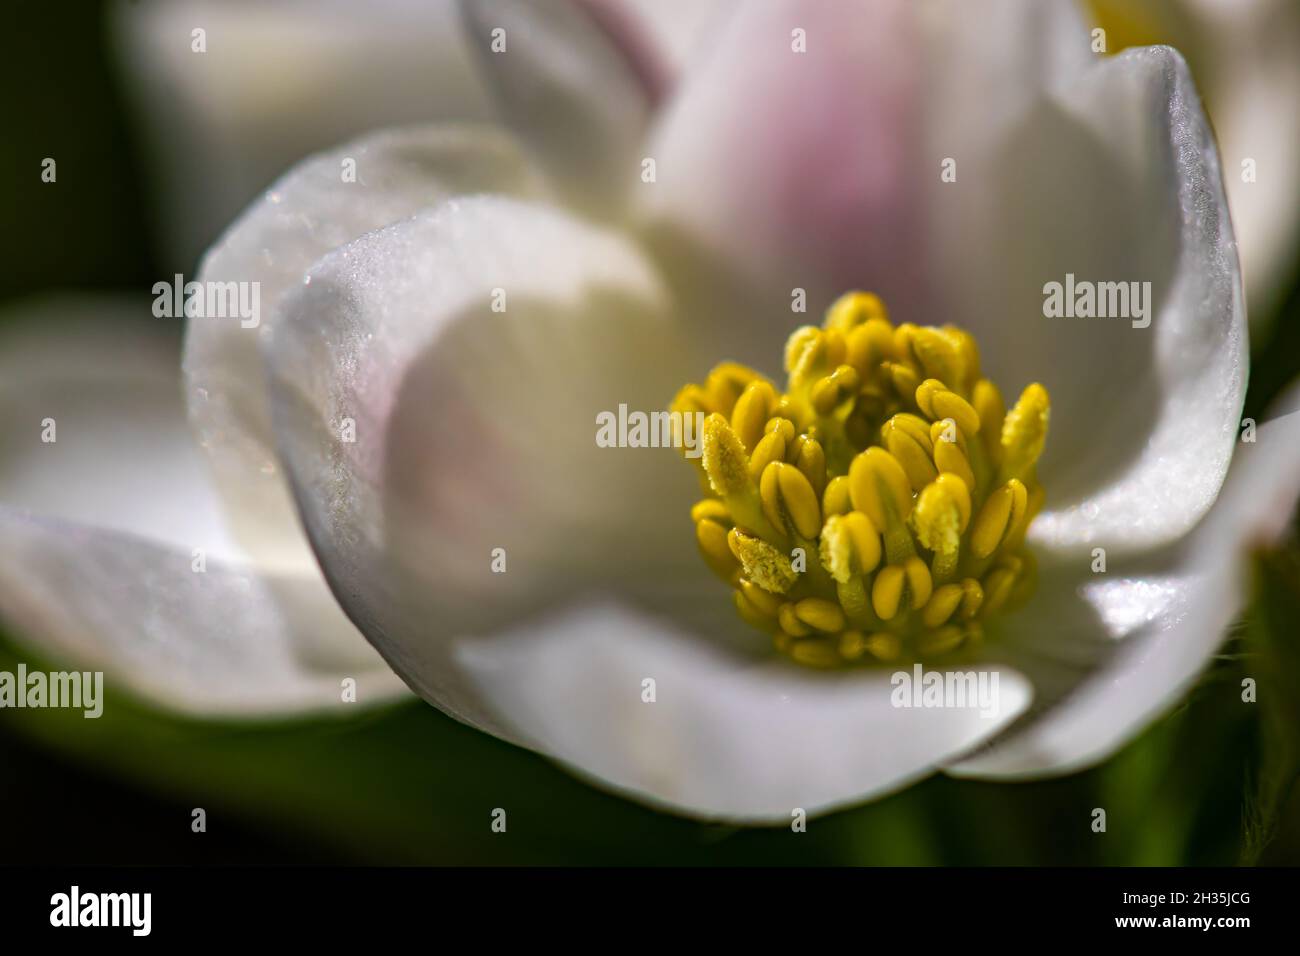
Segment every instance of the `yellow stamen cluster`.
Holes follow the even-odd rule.
[[[1043,503],[1035,466],[1046,442],[1049,396],[1041,384],[1029,385],[1009,412],[995,384],[981,376],[975,339],[961,328],[891,324],[882,302],[873,294],[851,291],[832,304],[821,327],[805,326],[792,333],[786,348],[787,389],[783,394],[760,373],[732,362],[717,366],[700,385],[686,385],[673,401],[672,411],[706,414],[697,465],[706,497],[692,509],[698,544],[708,565],[734,588],[734,601],[742,619],[773,636],[776,649],[798,662],[823,668],[861,661],[889,663],[934,658],[975,646],[983,639],[982,621],[1024,597],[1033,586],[1032,557],[1023,544],[1026,528]]]

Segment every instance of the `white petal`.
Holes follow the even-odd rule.
[[[461,641],[457,656],[523,741],[588,776],[637,797],[691,815],[749,822],[790,823],[797,808],[810,814],[861,801],[907,785],[950,756],[970,749],[1008,724],[1028,706],[1033,690],[1012,668],[986,669],[989,713],[974,706],[939,708],[899,707],[890,702],[897,686],[889,669],[822,673],[763,656],[729,652],[664,620],[612,604],[597,604],[527,625],[494,639]],[[653,681],[654,702],[646,702],[647,681]]]
[[[1052,428],[1040,473],[1048,493],[1047,508],[1034,524],[1030,537],[1039,547],[1076,554],[1101,545],[1113,553],[1138,551],[1174,541],[1194,525],[1212,504],[1228,468],[1245,388],[1247,353],[1241,277],[1213,139],[1182,58],[1170,48],[1143,48],[1100,62],[1087,76],[1045,101],[1019,133],[1007,139],[1000,175],[972,207],[963,199],[968,226],[981,222],[986,240],[953,261],[966,302],[949,313],[982,336],[986,373],[1014,396],[1028,381],[1041,380],[1053,397]],[[1092,282],[1150,282],[1147,329],[1124,318],[1046,318],[1043,312],[1047,282],[1065,283],[1069,274]]]
[[[735,14],[689,73],[658,125],[645,152],[657,160],[658,181],[638,191],[638,213],[683,268],[702,262],[697,280],[708,289],[731,277],[726,297],[745,297],[748,310],[771,317],[763,350],[777,350],[790,329],[790,290],[806,289],[809,314],[816,315],[840,293],[855,286],[878,291],[902,321],[942,322],[932,290],[949,281],[945,263],[933,260],[945,223],[927,207],[945,200],[952,188],[979,189],[979,163],[1006,128],[1049,83],[1078,72],[1087,64],[1087,34],[1070,4],[1050,2],[936,3],[905,0],[805,4],[787,0],[757,0],[736,5]],[[958,158],[960,187],[939,182],[944,158]]]
[[[651,43],[666,72],[669,87],[674,84],[702,57],[708,55],[708,47],[725,17],[734,12],[738,0],[611,0],[607,3],[587,1],[593,7],[623,7],[630,13],[635,25],[643,31],[647,42]]]
[[[1037,712],[998,740],[990,750],[960,762],[949,771],[959,776],[1020,777],[1071,772],[1106,758],[1179,700],[1208,662],[1242,607],[1248,590],[1248,554],[1253,547],[1273,545],[1290,525],[1300,493],[1300,388],[1294,388],[1275,408],[1275,417],[1259,427],[1255,443],[1242,443],[1221,496],[1203,522],[1167,562],[1149,561],[1130,569],[1110,567],[1106,575],[1090,575],[1086,561],[1077,563],[1072,580],[1063,575],[1037,606],[1015,624],[1011,638],[1021,667],[1035,682]]]
[[[261,189],[305,155],[384,126],[447,119],[477,120],[491,116],[490,98],[477,77],[452,0],[375,0],[361,5],[350,0],[150,0],[117,4],[113,24],[130,94],[138,105],[165,204],[160,210],[165,244],[159,251],[167,268],[188,271],[213,238]],[[193,52],[192,30],[205,29],[206,53]]]
[[[462,634],[488,632],[534,609],[639,573],[682,536],[676,519],[689,505],[694,478],[672,450],[600,448],[595,441],[600,411],[663,409],[690,372],[659,280],[633,244],[546,207],[491,196],[454,200],[336,250],[311,269],[309,283],[285,301],[272,345],[276,432],[310,538],[339,599],[387,659],[428,699],[464,720],[497,729],[449,658],[448,640]],[[496,548],[503,549],[506,573],[491,570]]]
[[[201,458],[193,444],[183,416],[178,377],[181,322],[149,318],[148,309],[123,297],[63,296],[29,302],[13,310],[2,327],[5,348],[0,349],[0,398],[3,410],[3,452],[0,456],[0,501],[13,508],[154,539],[186,550],[199,546],[214,557],[230,558],[240,553],[225,526]]]
[[[559,0],[539,4],[520,0],[470,0],[461,5],[480,65],[497,92],[502,112],[571,206],[609,217],[641,176],[639,148],[660,79],[661,68],[648,41],[635,32],[635,21],[617,14],[617,8]]]
[[[707,290],[726,290],[706,306],[718,315],[745,301],[747,347],[732,350],[742,360],[774,353],[788,330],[791,289],[806,288],[814,315],[832,295],[854,285],[882,292],[898,321],[963,324],[980,338],[986,372],[1013,399],[1031,381],[1043,381],[1053,396],[1053,428],[1041,472],[1050,497],[1033,533],[1039,546],[1076,553],[1099,543],[1119,552],[1144,550],[1177,539],[1207,511],[1225,475],[1245,381],[1246,351],[1240,274],[1213,141],[1184,65],[1170,49],[1134,50],[1108,61],[1087,53],[1088,32],[1069,9],[1050,4],[945,5],[801,6],[748,3],[698,74],[690,76],[652,145],[661,182],[644,193],[644,213],[667,258]],[[1089,282],[1151,281],[1151,327],[1139,330],[1123,319],[1049,319],[1044,316],[1044,286],[1071,274]],[[807,54],[790,52],[793,29],[807,29]],[[758,301],[726,281],[735,266]],[[954,159],[956,181],[942,182],[940,163]],[[999,26],[965,21],[996,12]]]
[[[308,568],[314,562],[303,540],[273,445],[261,344],[272,333],[276,303],[285,291],[298,286],[308,266],[326,252],[370,230],[404,218],[453,194],[486,191],[528,193],[534,188],[527,169],[508,137],[485,128],[438,126],[382,131],[305,160],[278,182],[229,228],[204,259],[201,278],[206,283],[257,283],[260,314],[256,319],[204,317],[190,321],[185,348],[186,395],[192,424],[215,469],[219,488],[229,503],[236,534],[263,562],[290,569]],[[343,178],[350,160],[356,181]]]
[[[0,614],[13,637],[53,664],[105,671],[110,682],[156,703],[195,714],[244,716],[330,709],[346,714],[340,680],[355,677],[360,705],[390,700],[404,688],[342,614],[319,575],[265,575],[249,564],[222,525],[220,509],[200,456],[186,427],[180,397],[178,331],[119,301],[62,299],[31,307],[21,321],[6,320],[0,352],[0,413],[5,450],[0,460]],[[198,548],[207,570],[194,572]]]

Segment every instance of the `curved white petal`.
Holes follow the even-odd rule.
[[[54,664],[105,671],[110,683],[160,704],[193,714],[246,716],[335,709],[344,714],[341,680],[349,675],[358,681],[358,704],[376,704],[403,692],[401,684],[346,620],[317,571],[303,575],[268,575],[251,565],[222,525],[220,507],[184,419],[180,395],[177,331],[148,318],[148,302],[134,306],[110,299],[55,299],[27,308],[20,320],[6,320],[0,340],[0,436],[0,615],[14,638]]]
[[[1006,0],[982,4],[896,0],[801,3],[790,0],[742,2],[667,106],[645,151],[657,161],[657,182],[637,192],[639,220],[684,269],[699,264],[694,280],[708,291],[729,277],[724,296],[769,319],[762,350],[774,354],[789,333],[791,290],[806,289],[809,313],[816,316],[840,293],[853,286],[874,289],[903,321],[945,322],[932,291],[951,280],[932,253],[946,224],[928,208],[945,200],[952,188],[979,189],[979,165],[1007,128],[1049,84],[1078,73],[1088,65],[1088,35],[1071,3]],[[941,182],[942,162],[956,157],[960,187]]]
[[[641,178],[640,144],[658,89],[664,82],[655,48],[617,4],[567,0],[533,3],[526,0],[468,0],[460,5],[480,64],[497,93],[502,112],[572,207],[609,217]]]
[[[302,537],[272,442],[269,400],[260,345],[273,331],[276,303],[287,290],[298,287],[308,266],[322,255],[368,231],[402,219],[449,196],[487,191],[528,194],[536,188],[530,173],[508,136],[484,127],[435,126],[382,131],[305,160],[275,184],[231,226],[204,258],[200,280],[213,285],[234,282],[256,285],[260,313],[255,317],[199,317],[190,320],[185,347],[186,397],[192,424],[214,467],[219,488],[228,503],[234,530],[261,561],[291,570],[310,567],[314,562]]]
[[[590,5],[620,7],[628,10],[636,28],[640,29],[652,46],[666,76],[668,87],[660,92],[665,93],[687,72],[700,57],[706,56],[715,31],[742,0],[583,0]]]
[[[338,249],[312,268],[308,283],[284,302],[271,347],[276,435],[312,542],[340,602],[387,659],[429,700],[466,721],[503,733],[450,658],[449,641],[458,635],[487,633],[530,611],[641,573],[682,536],[672,516],[685,514],[694,481],[674,450],[602,448],[595,441],[601,411],[662,409],[691,372],[657,276],[633,244],[547,207],[492,196],[453,200]]]
[[[1274,544],[1290,525],[1300,493],[1300,388],[1293,387],[1258,431],[1255,442],[1241,444],[1222,493],[1207,517],[1169,559],[1091,575],[1086,560],[1076,563],[1072,577],[1065,574],[1040,606],[1051,614],[1029,614],[1013,620],[1013,659],[1035,682],[1037,711],[1001,738],[990,749],[958,763],[949,771],[960,776],[1011,778],[1071,772],[1106,758],[1177,701],[1206,665],[1244,603],[1248,590],[1248,554],[1254,547]]]
[[[1130,51],[1110,60],[1088,53],[1088,31],[1069,7],[1053,4],[745,4],[709,59],[687,81],[649,149],[658,160],[659,184],[643,193],[645,222],[667,257],[706,290],[726,290],[706,304],[713,314],[740,308],[751,319],[732,349],[741,360],[774,354],[790,326],[790,291],[805,288],[813,314],[846,287],[881,291],[898,321],[956,322],[980,338],[986,373],[1013,398],[1031,381],[1044,382],[1053,396],[1053,429],[1041,471],[1050,499],[1033,532],[1039,546],[1075,552],[1101,544],[1119,552],[1143,550],[1176,540],[1206,512],[1225,475],[1246,377],[1245,319],[1239,268],[1213,140],[1183,62],[1168,48]],[[1070,275],[1093,282],[1150,282],[1145,329],[1130,320],[1045,317],[1045,287]],[[791,50],[795,30],[805,30],[806,53]]]
[[[374,129],[406,123],[489,118],[491,101],[474,68],[452,0],[275,0],[134,0],[117,3],[112,25],[131,96],[138,105],[165,205],[159,209],[166,245],[158,251],[168,269],[189,270],[207,245],[260,191],[302,157]],[[204,30],[205,52],[195,52],[194,30]]]
[[[1041,548],[1077,554],[1101,545],[1113,553],[1134,552],[1173,542],[1197,522],[1213,502],[1228,468],[1245,388],[1247,357],[1244,305],[1239,266],[1214,143],[1185,64],[1175,50],[1157,47],[1132,50],[1101,62],[1082,79],[1045,100],[1020,133],[1005,143],[1001,176],[966,213],[971,223],[982,221],[988,237],[977,251],[952,260],[961,269],[958,289],[971,301],[952,311],[983,336],[986,372],[1013,393],[1031,380],[1043,381],[1053,396],[1052,429],[1040,472],[1049,500],[1030,537]],[[1148,283],[1146,317],[1125,318],[1045,317],[1047,283],[1066,284],[1068,274],[1081,281]]]
[[[471,673],[484,695],[527,744],[562,761],[581,773],[639,798],[695,816],[750,822],[790,823],[798,809],[810,815],[895,790],[930,772],[937,763],[969,749],[1003,728],[1027,707],[1034,691],[1028,682],[1010,667],[982,668],[988,710],[980,710],[977,692],[962,706],[934,707],[896,706],[896,700],[913,701],[889,670],[819,673],[775,658],[728,651],[665,620],[612,603],[599,603],[529,623],[493,639],[460,641],[456,657]]]

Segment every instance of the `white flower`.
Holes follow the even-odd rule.
[[[185,400],[221,497],[220,516],[166,397],[169,382],[118,322],[43,360],[20,341],[1,352],[26,424],[58,412],[58,443],[23,440],[1,474],[0,608],[17,633],[57,656],[95,661],[136,692],[204,714],[332,705],[342,676],[358,677],[363,701],[383,698],[393,683],[328,600],[315,561],[348,617],[410,686],[444,711],[638,798],[698,815],[773,821],[869,798],[936,770],[998,778],[1060,772],[1106,757],[1176,699],[1209,659],[1241,602],[1244,545],[1277,536],[1297,494],[1297,415],[1262,427],[1253,446],[1236,440],[1247,366],[1241,283],[1215,148],[1182,58],[1168,47],[1094,58],[1087,28],[1064,3],[743,3],[674,85],[664,86],[649,40],[567,4],[471,3],[468,21],[509,125],[406,128],[379,132],[302,162],[245,212],[205,258],[204,280],[261,282],[262,324],[194,318],[185,345]],[[792,325],[791,290],[804,289],[813,314],[852,287],[874,288],[905,321],[957,323],[978,335],[988,375],[1010,390],[1041,380],[1053,393],[1052,440],[1039,472],[1049,497],[1029,536],[1042,568],[1036,595],[989,637],[985,664],[1000,674],[1000,710],[893,708],[888,670],[809,671],[776,659],[735,618],[718,583],[705,579],[685,518],[694,483],[673,452],[597,448],[595,414],[620,405],[652,411],[722,357],[770,367]],[[1069,274],[1153,282],[1152,323],[1043,317],[1043,284]],[[191,571],[193,548],[208,548],[207,572]],[[507,53],[489,53],[495,28],[508,35]],[[343,159],[357,159],[358,182],[340,179]],[[1107,550],[1107,573],[1091,572],[1096,547]],[[1220,493],[1235,448],[1240,474]],[[940,179],[944,159],[956,160],[956,182]]]

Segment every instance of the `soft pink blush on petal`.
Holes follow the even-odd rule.
[[[852,286],[867,286],[883,294],[895,309],[905,309],[920,298],[921,232],[917,169],[919,66],[906,57],[915,25],[903,2],[882,2],[867,9],[847,4],[745,3],[720,39],[715,54],[686,79],[651,148],[673,219],[704,241],[725,245],[715,250],[778,288],[807,288],[810,312],[820,304],[818,299]],[[792,51],[794,29],[805,30],[807,53]],[[655,219],[657,189],[645,196],[651,219]]]

